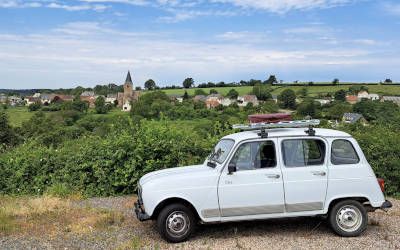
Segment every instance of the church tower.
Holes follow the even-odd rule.
[[[124,84],[124,99],[130,99],[132,95],[133,89],[133,84],[130,72],[129,70]]]

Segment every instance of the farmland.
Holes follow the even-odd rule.
[[[329,85],[320,85],[316,84],[312,86],[272,86],[272,94],[278,95],[286,89],[291,89],[296,92],[305,87],[308,91],[309,95],[313,96],[317,96],[319,94],[323,94],[332,93],[344,88],[346,90],[353,85],[344,84],[340,84],[335,86]],[[369,92],[384,95],[400,95],[400,85],[362,85],[368,87]],[[207,88],[199,88],[205,91],[207,94],[212,89],[223,95],[227,94],[229,90],[234,89],[241,95],[249,94],[252,90],[252,86],[240,86],[236,87],[229,87]],[[183,89],[162,89],[167,94],[172,94],[183,95],[186,90],[190,96],[195,94],[194,93],[197,88],[192,88],[187,90]],[[362,84],[357,84],[354,86],[359,86]]]

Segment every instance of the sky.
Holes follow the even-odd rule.
[[[253,79],[265,79],[271,74],[284,81],[331,81],[337,77],[340,81],[377,82],[388,78],[400,82],[400,1],[388,0],[186,0],[0,0],[0,88],[26,89],[31,88],[70,88],[78,86],[92,87],[98,84],[123,84],[127,71],[131,71],[134,84],[141,87],[147,79],[154,79],[159,86],[180,85],[186,77],[192,77],[196,84],[210,81],[217,82],[222,81],[229,82]]]

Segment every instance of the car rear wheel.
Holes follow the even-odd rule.
[[[332,207],[329,214],[329,221],[332,228],[335,233],[341,236],[348,237],[352,237],[359,236],[366,229],[368,221],[368,216],[365,208],[360,202],[353,200],[345,200],[339,202]]]
[[[161,236],[166,240],[174,243],[181,242],[186,240],[190,237],[194,230],[196,225],[196,221],[193,213],[191,209],[186,206],[182,204],[171,204],[162,209],[158,216],[157,223],[158,230]]]

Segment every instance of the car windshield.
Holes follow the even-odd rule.
[[[223,139],[219,141],[215,147],[209,158],[209,160],[215,161],[219,163],[220,163],[224,162],[228,155],[234,144],[234,141],[230,139]]]

